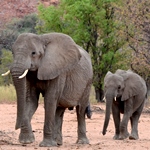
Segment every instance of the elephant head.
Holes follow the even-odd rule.
[[[141,78],[136,74],[129,70],[127,71],[122,70],[118,69],[114,74],[110,72],[107,73],[104,79],[104,93],[106,101],[106,111],[104,124],[102,134],[105,135],[106,133],[106,129],[107,129],[110,117],[110,113],[112,105],[116,100],[116,99],[120,99],[120,101],[124,102],[130,98],[136,95],[138,95],[140,89],[142,84],[141,83],[142,78]]]
[[[53,79],[57,77],[61,74],[65,72],[73,67],[77,64],[80,59],[81,55],[77,46],[73,40],[68,36],[64,34],[58,33],[53,33],[41,35],[38,35],[30,33],[24,33],[19,36],[15,42],[12,48],[14,49],[12,49],[14,60],[12,65],[10,71],[12,75],[14,84],[16,89],[17,97],[17,114],[16,129],[20,128],[24,117],[25,117],[24,111],[26,103],[26,75],[28,71],[37,73],[37,79],[40,80],[49,80]]]

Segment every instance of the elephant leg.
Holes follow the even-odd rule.
[[[128,123],[130,118],[132,115],[133,109],[132,111],[133,105],[133,103],[132,98],[129,99],[124,102],[124,114],[122,120],[120,124],[120,132],[119,139],[121,140],[126,139],[129,135],[127,128]]]
[[[56,106],[56,102],[57,102],[54,97],[51,97],[51,100],[50,97],[51,96],[46,96],[44,100],[45,116],[44,126],[43,141],[38,145],[41,147],[46,147],[57,146],[57,144],[54,138],[55,128],[54,129],[55,123],[55,118]],[[50,92],[49,94],[51,94]]]
[[[54,136],[58,145],[62,145],[62,141],[63,143],[62,138],[62,130],[63,118],[65,110],[65,108],[61,107],[57,107],[56,111],[55,120],[55,131]]]
[[[128,123],[130,116],[129,114],[125,114],[124,113],[123,118],[120,124],[120,130],[119,139],[121,140],[126,139],[129,135],[127,128]]]
[[[137,109],[139,110],[135,111],[130,119],[131,123],[131,136],[130,134],[129,139],[133,140],[137,140],[139,138],[138,131],[138,122],[144,106],[144,103],[142,103],[142,105]]]
[[[120,115],[119,106],[113,103],[112,108],[112,113],[115,127],[115,134],[113,138],[113,139],[118,140],[119,139],[120,129]]]
[[[35,140],[34,134],[33,134],[31,125],[31,121],[32,117],[36,110],[38,106],[39,92],[37,92],[35,88],[28,88],[27,91],[27,96],[26,107],[25,112],[26,110],[25,118],[23,120],[22,127],[21,125],[21,130],[19,136],[19,142],[24,144],[28,144],[34,142]]]
[[[89,140],[87,139],[86,132],[86,128],[85,117],[85,113],[86,107],[77,106],[76,109],[77,116],[78,126],[78,138],[76,143],[81,144],[89,144]]]

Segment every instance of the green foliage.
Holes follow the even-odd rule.
[[[7,25],[7,28],[10,30],[17,32],[18,34],[26,32],[36,33],[36,31],[35,27],[38,20],[37,15],[35,14],[30,14],[26,16],[25,16],[22,18],[16,18],[11,22]]]
[[[41,3],[38,8],[41,13],[40,12],[40,16],[41,20],[43,17],[44,23],[44,24],[43,26],[43,22],[39,22],[37,25],[36,29],[41,33],[42,31],[42,33],[50,31],[53,32],[57,29],[57,32],[62,32],[62,23],[60,18],[61,14],[61,10],[57,9],[56,10],[54,6],[50,6],[47,8],[45,8]]]
[[[12,53],[9,51],[5,49],[2,49],[2,54],[0,58],[0,74],[4,73],[8,71],[12,62],[13,57],[12,59]],[[11,75],[9,73],[9,75],[4,77],[0,76],[0,85],[8,85],[12,83]]]
[[[2,53],[1,52],[2,48],[3,49],[11,50],[11,47],[14,42],[16,39],[18,35],[16,32],[11,30],[7,28],[8,29],[3,29],[5,30],[0,31],[0,57]]]
[[[31,14],[29,15],[28,15],[20,19],[15,19],[7,25],[5,29],[0,31],[0,52],[4,47],[4,49],[11,50],[11,47],[14,42],[20,33],[27,32],[36,33],[36,31],[35,27],[38,20],[37,15],[35,14]],[[1,56],[1,52],[0,54]]]
[[[133,51],[130,49],[126,47],[123,47],[123,48],[116,52],[115,57],[112,68],[113,68],[112,71],[113,72],[114,72],[118,69],[120,68],[124,70],[126,70],[131,69],[130,64],[131,66],[131,61],[133,57],[132,58]]]
[[[56,7],[52,6],[46,8],[42,5],[39,6],[40,15],[39,13],[40,18],[44,21],[44,26],[42,26],[40,32],[52,32],[50,31],[62,32],[68,34],[73,37],[73,38],[78,44],[82,45],[91,39],[90,38],[91,23],[94,22],[95,16],[94,18],[96,11],[94,7],[93,8],[89,0],[77,1],[70,1],[72,0],[67,1],[63,0],[64,1],[61,1],[60,5]],[[98,20],[98,17],[96,19]],[[97,21],[97,22],[98,23],[99,21]]]

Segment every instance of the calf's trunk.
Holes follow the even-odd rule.
[[[113,100],[114,96],[111,94],[106,94],[105,98],[106,96],[106,106],[105,117],[105,121],[104,122],[102,134],[105,135],[106,133],[109,122],[110,116],[112,105]]]

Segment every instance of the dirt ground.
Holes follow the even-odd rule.
[[[77,123],[75,110],[70,111],[66,110],[64,117],[63,126],[63,145],[58,147],[44,147],[46,148],[39,147],[39,143],[40,143],[43,137],[43,127],[44,113],[43,104],[39,105],[38,109],[33,117],[32,122],[33,131],[35,135],[35,142],[31,144],[25,145],[20,144],[18,141],[19,130],[15,130],[16,110],[16,104],[0,104],[0,150],[74,150],[78,149],[85,150],[99,150],[97,149],[106,150],[149,150],[150,148],[150,113],[142,113],[139,123],[139,133],[140,139],[135,141],[136,140],[131,140],[127,139],[122,141],[118,140],[113,140],[112,138],[114,134],[114,126],[112,118],[112,115],[108,128],[107,133],[104,137],[101,133],[103,125],[104,119],[104,111],[105,107],[104,104],[100,103],[99,104],[92,106],[93,116],[92,114],[92,119],[86,119],[87,133],[87,137],[89,138],[90,144],[84,145],[79,145],[75,143],[77,139]],[[130,124],[129,126],[129,132],[130,130]]]

